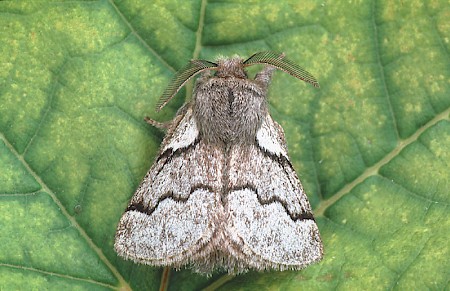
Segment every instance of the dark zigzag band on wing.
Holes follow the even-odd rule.
[[[248,190],[253,191],[256,195],[258,200],[261,205],[266,205],[277,202],[281,204],[281,205],[285,210],[285,211],[290,217],[294,222],[298,220],[311,220],[315,221],[315,220],[312,213],[310,212],[301,213],[296,215],[292,214],[288,209],[288,203],[279,198],[280,197],[275,196],[269,199],[262,199],[258,193],[258,191],[256,187],[252,185],[248,184],[245,185],[231,188],[229,192],[234,191]]]
[[[141,203],[134,203],[128,206],[128,207],[125,212],[131,211],[135,211],[149,215],[151,215],[156,209],[161,202],[167,199],[170,199],[176,202],[185,202],[189,199],[191,194],[198,190],[205,190],[213,193],[213,189],[209,186],[200,184],[193,187],[191,187],[190,192],[188,196],[184,198],[179,195],[176,194],[171,191],[166,193],[159,198],[154,207],[150,208],[146,207]]]
[[[131,211],[135,211],[149,215],[153,213],[161,202],[167,199],[171,199],[176,202],[185,202],[189,199],[191,194],[198,190],[206,190],[210,192],[214,192],[212,188],[206,185],[198,185],[191,188],[188,196],[184,198],[177,195],[171,191],[161,196],[158,200],[154,207],[150,208],[146,207],[140,203],[134,203],[128,206],[125,212]],[[255,186],[248,184],[243,186],[235,187],[231,188],[230,191],[250,190],[254,192],[257,196],[258,201],[262,205],[266,205],[277,202],[281,204],[285,211],[291,218],[294,222],[298,220],[315,220],[311,212],[301,213],[297,215],[291,214],[288,209],[287,203],[276,196],[266,200],[261,198]]]
[[[286,171],[286,166],[290,168],[292,172],[296,173],[290,161],[284,156],[280,154],[279,156],[270,152],[259,145],[257,141],[256,141],[255,145],[265,157],[267,157],[281,165],[290,183],[293,188],[297,188],[296,187],[291,179],[291,175]]]
[[[213,189],[209,186],[205,185],[196,185],[190,189],[189,197],[183,198],[170,191],[160,197],[154,207],[150,208],[146,207],[140,203],[134,203],[128,206],[125,212],[130,211],[137,211],[149,215],[154,212],[160,203],[166,199],[171,199],[177,202],[186,202],[191,194],[197,190],[202,189],[213,193]],[[248,184],[243,186],[234,187],[230,189],[226,189],[226,193],[247,189],[253,191],[257,196],[258,201],[262,205],[267,205],[272,203],[279,202],[293,221],[309,219],[314,220],[313,214],[310,212],[303,213],[296,215],[289,212],[287,207],[287,203],[278,197],[273,197],[267,200],[262,199],[258,193],[257,188],[254,186]],[[167,158],[156,175],[156,177],[159,173],[172,158],[188,151],[196,147],[200,143],[200,138],[197,138],[194,142],[186,147],[180,148],[174,151],[170,148],[166,150],[157,158],[157,162],[164,158]],[[265,156],[276,162],[284,167],[286,165],[294,171],[293,167],[289,160],[285,156],[281,155],[279,156],[272,153],[259,146],[259,145],[256,141],[256,146],[261,152]],[[288,173],[285,174],[289,176]]]
[[[255,144],[254,145],[260,150],[263,155],[269,158],[275,162],[282,165],[286,164],[295,172],[291,163],[286,157],[280,154],[280,155],[275,154],[271,152],[260,146],[258,140],[255,140]]]
[[[158,156],[155,163],[159,162],[161,159],[166,158],[169,160],[175,156],[188,151],[197,146],[201,140],[200,137],[197,137],[194,142],[185,147],[183,147],[179,148],[174,151],[173,148],[169,148],[167,149]]]
[[[164,162],[160,167],[155,176],[158,176],[162,170],[163,170],[167,163],[171,161],[173,157],[178,156],[190,150],[195,148],[199,143],[200,142],[200,138],[198,137],[194,142],[185,147],[179,148],[174,151],[172,147],[166,150],[161,154],[159,155],[154,164],[156,165],[160,160],[166,158]]]

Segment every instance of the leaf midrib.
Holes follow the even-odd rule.
[[[321,201],[318,208],[314,212],[316,216],[323,216],[326,209],[332,205],[346,194],[351,192],[353,188],[354,188],[368,178],[372,176],[378,175],[380,168],[385,165],[391,161],[407,146],[411,144],[417,140],[421,134],[434,125],[443,120],[449,120],[450,108],[438,114],[432,119],[424,125],[417,130],[416,132],[406,139],[400,140],[397,142],[397,146],[376,163],[373,166],[369,167],[355,179],[349,183],[345,185],[332,196],[328,199]]]

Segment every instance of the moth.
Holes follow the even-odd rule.
[[[301,269],[312,263],[320,261],[323,255],[322,241],[307,197],[289,159],[283,128],[271,118],[268,110],[267,91],[273,70],[280,69],[319,88],[317,80],[305,70],[285,58],[283,54],[268,51],[257,53],[245,60],[239,57],[221,58],[214,62],[203,60],[193,60],[177,73],[163,94],[157,106],[158,111],[196,74],[202,73],[196,82],[192,100],[184,105],[169,124],[158,156],[136,191],[119,222],[115,238],[115,249],[119,256],[140,263],[178,268],[188,265],[196,272],[207,274],[220,270],[238,274],[249,270],[271,270]],[[245,67],[261,63],[265,67],[252,79],[248,78]],[[149,123],[159,127],[163,127],[159,122],[148,119]]]

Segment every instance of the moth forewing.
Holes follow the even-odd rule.
[[[150,265],[179,267],[189,265],[197,272],[208,274],[217,269],[231,273],[244,272],[250,269],[263,270],[300,269],[322,258],[323,248],[318,229],[313,217],[310,205],[299,180],[289,160],[283,129],[270,116],[267,106],[267,87],[275,66],[314,85],[318,82],[303,69],[299,70],[281,54],[270,52],[262,52],[254,55],[245,61],[239,58],[220,59],[215,63],[204,61],[193,61],[181,72],[177,74],[175,84],[170,85],[160,100],[163,107],[187,80],[199,72],[204,72],[196,82],[193,98],[170,124],[159,155],[136,191],[119,223],[115,241],[115,248],[119,256]],[[248,79],[244,67],[258,63],[266,64],[265,68],[253,79]],[[210,74],[209,70],[216,70],[215,76]]]

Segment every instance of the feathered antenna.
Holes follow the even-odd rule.
[[[269,51],[256,53],[243,62],[244,66],[248,66],[256,64],[268,64],[288,73],[293,76],[306,82],[311,84],[315,87],[319,87],[318,81],[308,72],[301,67],[289,60],[284,58],[284,53],[280,53]]]
[[[158,102],[156,108],[157,111],[160,111],[177,93],[186,83],[190,79],[199,73],[205,70],[209,69],[213,69],[217,68],[217,64],[209,61],[203,60],[191,60],[185,67],[178,71],[172,79],[168,86],[163,93]]]
[[[242,63],[244,67],[250,66],[256,64],[268,64],[288,73],[293,76],[306,82],[311,84],[315,87],[319,87],[318,81],[308,72],[290,60],[284,58],[285,54],[269,51],[256,53]],[[218,70],[218,64],[204,60],[191,60],[186,66],[177,72],[165,90],[157,103],[156,110],[159,111],[167,104],[190,79],[199,73],[206,70]]]

